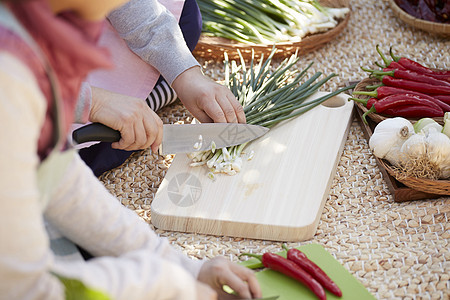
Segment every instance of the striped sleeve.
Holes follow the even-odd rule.
[[[80,91],[77,103],[75,110],[74,123],[78,123],[83,124],[88,122],[89,120],[89,113],[91,108],[92,100],[92,92],[89,83],[83,81]]]

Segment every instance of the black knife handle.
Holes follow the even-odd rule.
[[[100,123],[92,123],[79,128],[72,132],[72,136],[73,140],[79,144],[87,142],[99,141],[102,142],[116,142],[120,140],[121,136],[120,132],[104,125]]]

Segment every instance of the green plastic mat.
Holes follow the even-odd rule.
[[[327,274],[339,287],[344,294],[340,298],[327,291],[327,299],[337,299],[348,300],[353,299],[358,300],[375,299],[361,283],[354,277],[329,253],[319,244],[308,244],[297,248],[306,254],[310,260],[314,262],[327,273]],[[279,296],[278,300],[311,299],[318,299],[307,287],[291,278],[273,270],[265,269],[264,270],[256,272],[256,276],[261,286],[264,297],[275,296]],[[253,258],[239,264],[254,269],[263,268],[263,265],[257,259]],[[287,252],[279,252],[279,254],[285,257]]]

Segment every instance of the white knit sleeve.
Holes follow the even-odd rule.
[[[37,154],[37,143],[46,110],[46,102],[31,72],[16,58],[10,54],[0,51],[0,137],[1,141],[0,156],[0,299],[64,299],[63,288],[59,280],[48,272],[53,259],[44,225],[42,216],[43,204],[39,202],[36,173],[39,162]]]
[[[106,292],[116,299],[195,299],[195,280],[202,262],[192,260],[174,249],[163,239],[159,238],[143,220],[133,211],[124,207],[116,198],[112,196],[77,155],[63,178],[45,212],[46,219],[66,237],[90,252],[97,258],[84,262],[71,263],[59,262],[55,267],[58,272],[69,277],[77,278],[90,285]]]

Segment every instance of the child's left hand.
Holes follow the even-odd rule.
[[[224,285],[228,286],[239,295],[240,298],[250,299],[262,297],[261,289],[253,271],[230,261],[223,257],[217,257],[205,262],[200,270],[200,272],[197,279],[202,282],[207,284],[217,291],[220,299],[231,299],[230,295],[223,290]]]

